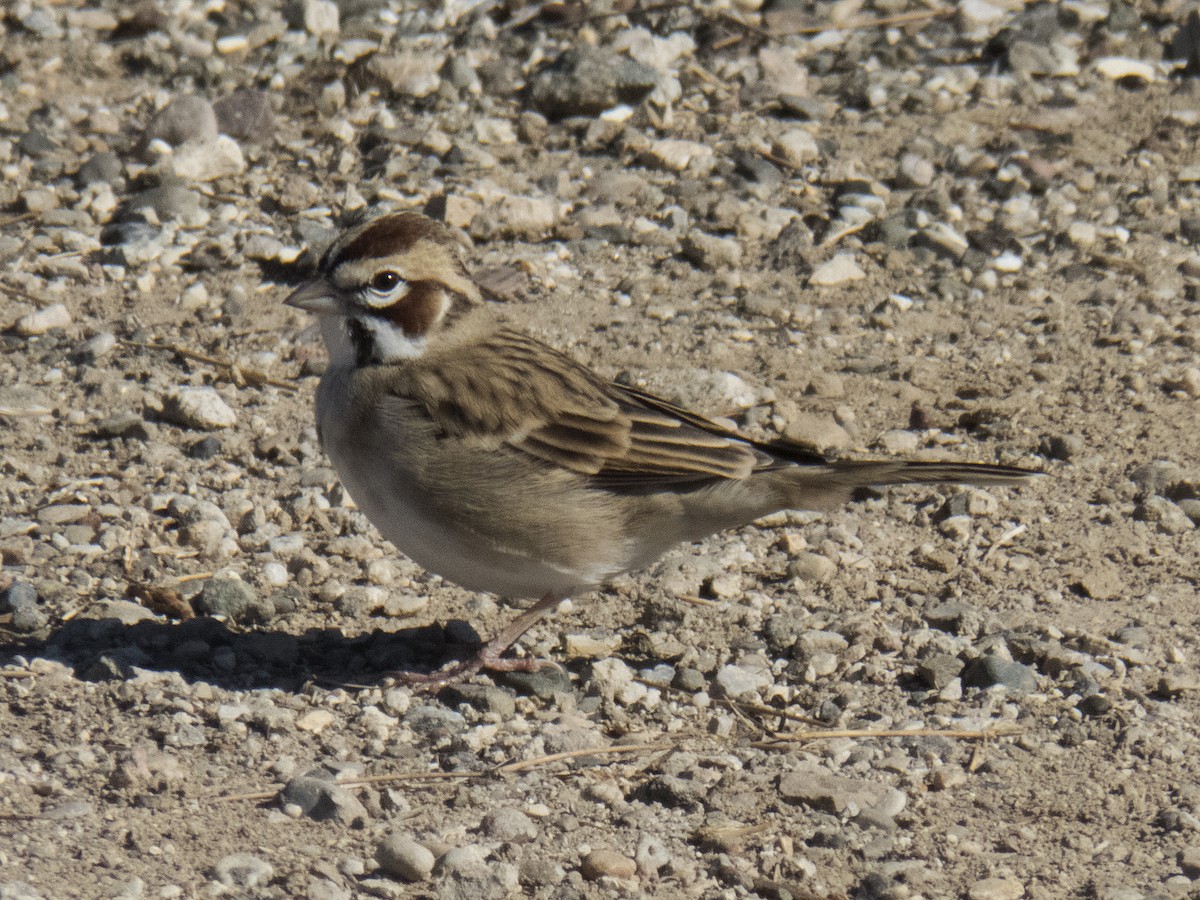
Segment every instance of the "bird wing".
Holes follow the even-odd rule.
[[[593,479],[598,485],[631,488],[714,479],[742,479],[757,471],[799,461],[777,453],[713,422],[642,391],[604,381],[567,356],[519,332],[503,330],[465,345],[457,345],[442,358],[424,358],[404,364],[405,394],[421,402],[442,433],[496,448],[505,445],[561,468]]]

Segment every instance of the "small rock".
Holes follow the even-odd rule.
[[[239,142],[264,143],[272,137],[276,125],[269,93],[256,89],[239,89],[213,104],[220,132]]]
[[[789,576],[811,583],[820,584],[830,581],[836,573],[837,565],[825,555],[804,551],[796,554],[789,563],[787,569]]]
[[[189,141],[205,142],[215,140],[218,135],[217,115],[208,100],[196,95],[184,95],[174,99],[152,119],[145,133],[146,140],[161,140],[175,148]]]
[[[893,796],[895,789],[882,784],[834,775],[812,764],[804,763],[796,770],[781,776],[778,789],[779,794],[784,800],[822,811],[840,815],[847,812],[851,814],[878,808],[896,808],[897,802]]]
[[[11,612],[11,628],[22,635],[38,631],[48,625],[49,617],[39,605],[36,591],[32,585],[22,581],[14,581],[0,598],[0,612]]]
[[[1168,379],[1164,382],[1164,386],[1169,390],[1181,392],[1190,397],[1195,398],[1200,397],[1200,368],[1194,367],[1188,367],[1179,377]]]
[[[303,814],[316,821],[329,821],[361,828],[369,817],[361,802],[348,790],[327,779],[303,774],[290,780],[281,793],[281,801],[285,804],[292,804],[299,808]]]
[[[492,840],[509,843],[523,843],[533,840],[537,835],[537,827],[527,815],[519,810],[508,807],[501,807],[490,811],[485,815],[480,825],[481,833]]]
[[[394,834],[385,838],[376,849],[375,858],[382,870],[389,874],[410,882],[423,881],[432,873],[436,860],[434,854],[428,849],[408,836]]]
[[[672,171],[681,172],[688,170],[698,175],[705,175],[715,167],[716,159],[713,149],[708,145],[697,142],[677,139],[663,139],[653,142],[646,153],[650,163]]]
[[[56,303],[21,317],[16,324],[15,329],[18,334],[24,336],[38,336],[52,330],[65,328],[72,324],[72,318],[66,306],[61,303]]]
[[[916,674],[925,685],[934,690],[941,690],[960,675],[964,667],[963,662],[956,657],[944,654],[938,654],[926,658],[919,663],[916,670]]]
[[[182,426],[204,430],[212,430],[234,426],[237,420],[234,410],[229,407],[217,391],[211,387],[185,387],[176,389],[163,398],[163,417]]]
[[[508,720],[515,712],[515,701],[509,693],[499,688],[487,685],[458,684],[445,687],[438,694],[439,700],[449,706],[454,707],[465,703],[481,712],[494,713]],[[608,648],[610,652],[602,655],[610,655],[612,648]]]
[[[350,78],[363,89],[383,90],[392,99],[425,97],[437,91],[441,84],[440,69],[445,61],[440,54],[417,51],[408,51],[391,55],[374,54],[355,64],[351,69]]]
[[[1018,900],[1025,895],[1024,887],[1020,882],[1013,879],[999,878],[994,877],[977,881],[968,887],[967,894],[969,900]]]
[[[96,435],[105,438],[132,438],[138,440],[147,440],[150,436],[150,432],[146,430],[145,420],[131,409],[126,409],[124,413],[115,413],[107,418],[96,422]]]
[[[251,889],[269,882],[274,872],[273,867],[267,862],[249,853],[235,853],[222,858],[214,867],[214,875],[225,887]]]
[[[533,74],[529,80],[528,97],[534,109],[553,120],[574,116],[594,116],[620,104],[633,105],[639,103],[655,89],[659,80],[658,73],[651,67],[611,52],[585,45],[571,48]]]
[[[1181,534],[1193,531],[1196,526],[1194,522],[1180,506],[1161,496],[1149,496],[1135,507],[1134,516],[1138,520],[1156,523],[1159,531],[1168,534]]]
[[[1124,57],[1111,56],[1102,58],[1096,61],[1095,68],[1098,73],[1114,81],[1128,79],[1148,83],[1156,80],[1156,72],[1152,64],[1135,59]]]
[[[827,415],[801,412],[787,417],[787,423],[784,430],[784,438],[819,452],[849,448],[853,443],[853,438],[844,428]]]
[[[736,238],[724,238],[711,235],[698,231],[691,231],[684,237],[681,247],[682,255],[697,266],[709,270],[732,269],[738,267],[742,260],[742,245]]]
[[[76,184],[81,187],[96,183],[117,184],[123,176],[124,168],[120,158],[114,151],[99,151],[92,156],[79,168],[75,176]]]
[[[928,187],[932,182],[936,174],[933,164],[919,155],[910,152],[903,155],[898,164],[898,180],[903,187],[920,188]]]
[[[127,204],[130,212],[146,208],[152,209],[160,221],[178,220],[186,224],[203,224],[205,215],[200,205],[200,194],[178,183],[170,183],[146,189],[133,196]],[[156,232],[152,230],[148,233],[140,233],[120,241],[110,241],[110,243],[133,243],[137,239],[144,240],[155,236]],[[123,224],[139,226],[143,223],[132,222]]]
[[[715,676],[715,683],[726,696],[734,698],[758,692],[772,683],[772,676],[770,671],[765,669],[752,669],[730,664],[722,667]]]
[[[230,578],[209,578],[193,602],[194,609],[199,613],[212,616],[224,616],[233,621],[239,622],[253,618],[252,613],[258,608],[258,598],[253,589],[243,581]]]
[[[637,873],[637,866],[635,861],[615,851],[607,849],[598,849],[590,852],[583,860],[580,867],[580,872],[587,881],[596,881],[606,877],[621,879],[633,879]]]
[[[172,170],[177,177],[193,182],[206,182],[243,173],[247,164],[238,143],[227,135],[220,135],[209,142],[189,142],[179,147],[170,159]]]
[[[816,140],[811,133],[803,129],[791,129],[778,137],[772,144],[772,154],[776,157],[794,168],[798,168],[820,157],[820,150]]]
[[[312,36],[337,35],[340,30],[338,5],[330,0],[300,0],[289,9],[288,22],[295,27],[302,28]]]
[[[657,877],[660,871],[673,861],[670,850],[660,837],[650,834],[644,834],[639,841],[635,857],[637,872],[644,877]]]
[[[991,654],[988,654],[969,663],[964,669],[962,675],[962,682],[965,687],[989,688],[995,686],[1003,686],[1010,692],[1016,694],[1025,694],[1037,691],[1037,680],[1033,670],[1026,665]]]
[[[862,280],[866,278],[866,274],[856,262],[853,255],[848,253],[841,253],[816,268],[809,279],[811,285],[822,287],[831,287]]]
[[[1184,848],[1179,851],[1177,858],[1178,863],[1183,874],[1189,878],[1194,879],[1200,878],[1200,846],[1190,846]]]

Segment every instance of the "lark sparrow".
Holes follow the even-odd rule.
[[[324,254],[316,277],[290,294],[287,304],[316,314],[331,357],[316,394],[318,433],[349,494],[388,541],[421,566],[469,589],[538,600],[473,657],[444,672],[406,678],[447,684],[485,668],[529,668],[529,661],[501,658],[508,646],[562,600],[601,588],[616,575],[644,567],[671,548],[785,509],[820,510],[842,503],[860,486],[917,483],[1007,484],[1035,473],[1009,466],[926,461],[830,460],[792,444],[758,442],[640,390],[605,380],[562,353],[499,320],[459,262],[456,239],[445,227],[413,212],[379,216],[344,233]]]

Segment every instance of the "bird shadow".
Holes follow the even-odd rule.
[[[388,631],[377,630],[350,637],[334,628],[310,628],[299,635],[277,630],[240,630],[209,616],[174,622],[151,620],[128,623],[115,618],[77,619],[59,625],[43,638],[0,634],[0,667],[13,667],[35,658],[51,659],[71,668],[79,679],[90,681],[121,681],[134,679],[140,671],[175,672],[187,682],[203,682],[228,690],[277,689],[296,693],[311,685],[354,688],[374,685],[397,672],[423,672],[433,670],[464,652],[480,638],[465,621]]]

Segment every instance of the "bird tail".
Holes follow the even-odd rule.
[[[922,461],[838,460],[811,467],[798,466],[781,470],[779,482],[784,494],[786,508],[819,510],[830,509],[850,499],[856,490],[863,487],[917,484],[1012,485],[1043,475],[1035,470],[994,464]]]
[[[1019,483],[1044,474],[1035,470],[996,464],[935,461],[850,461],[834,461],[830,464],[835,480],[847,479],[855,486],[880,486],[910,484],[946,484],[1001,485]]]

